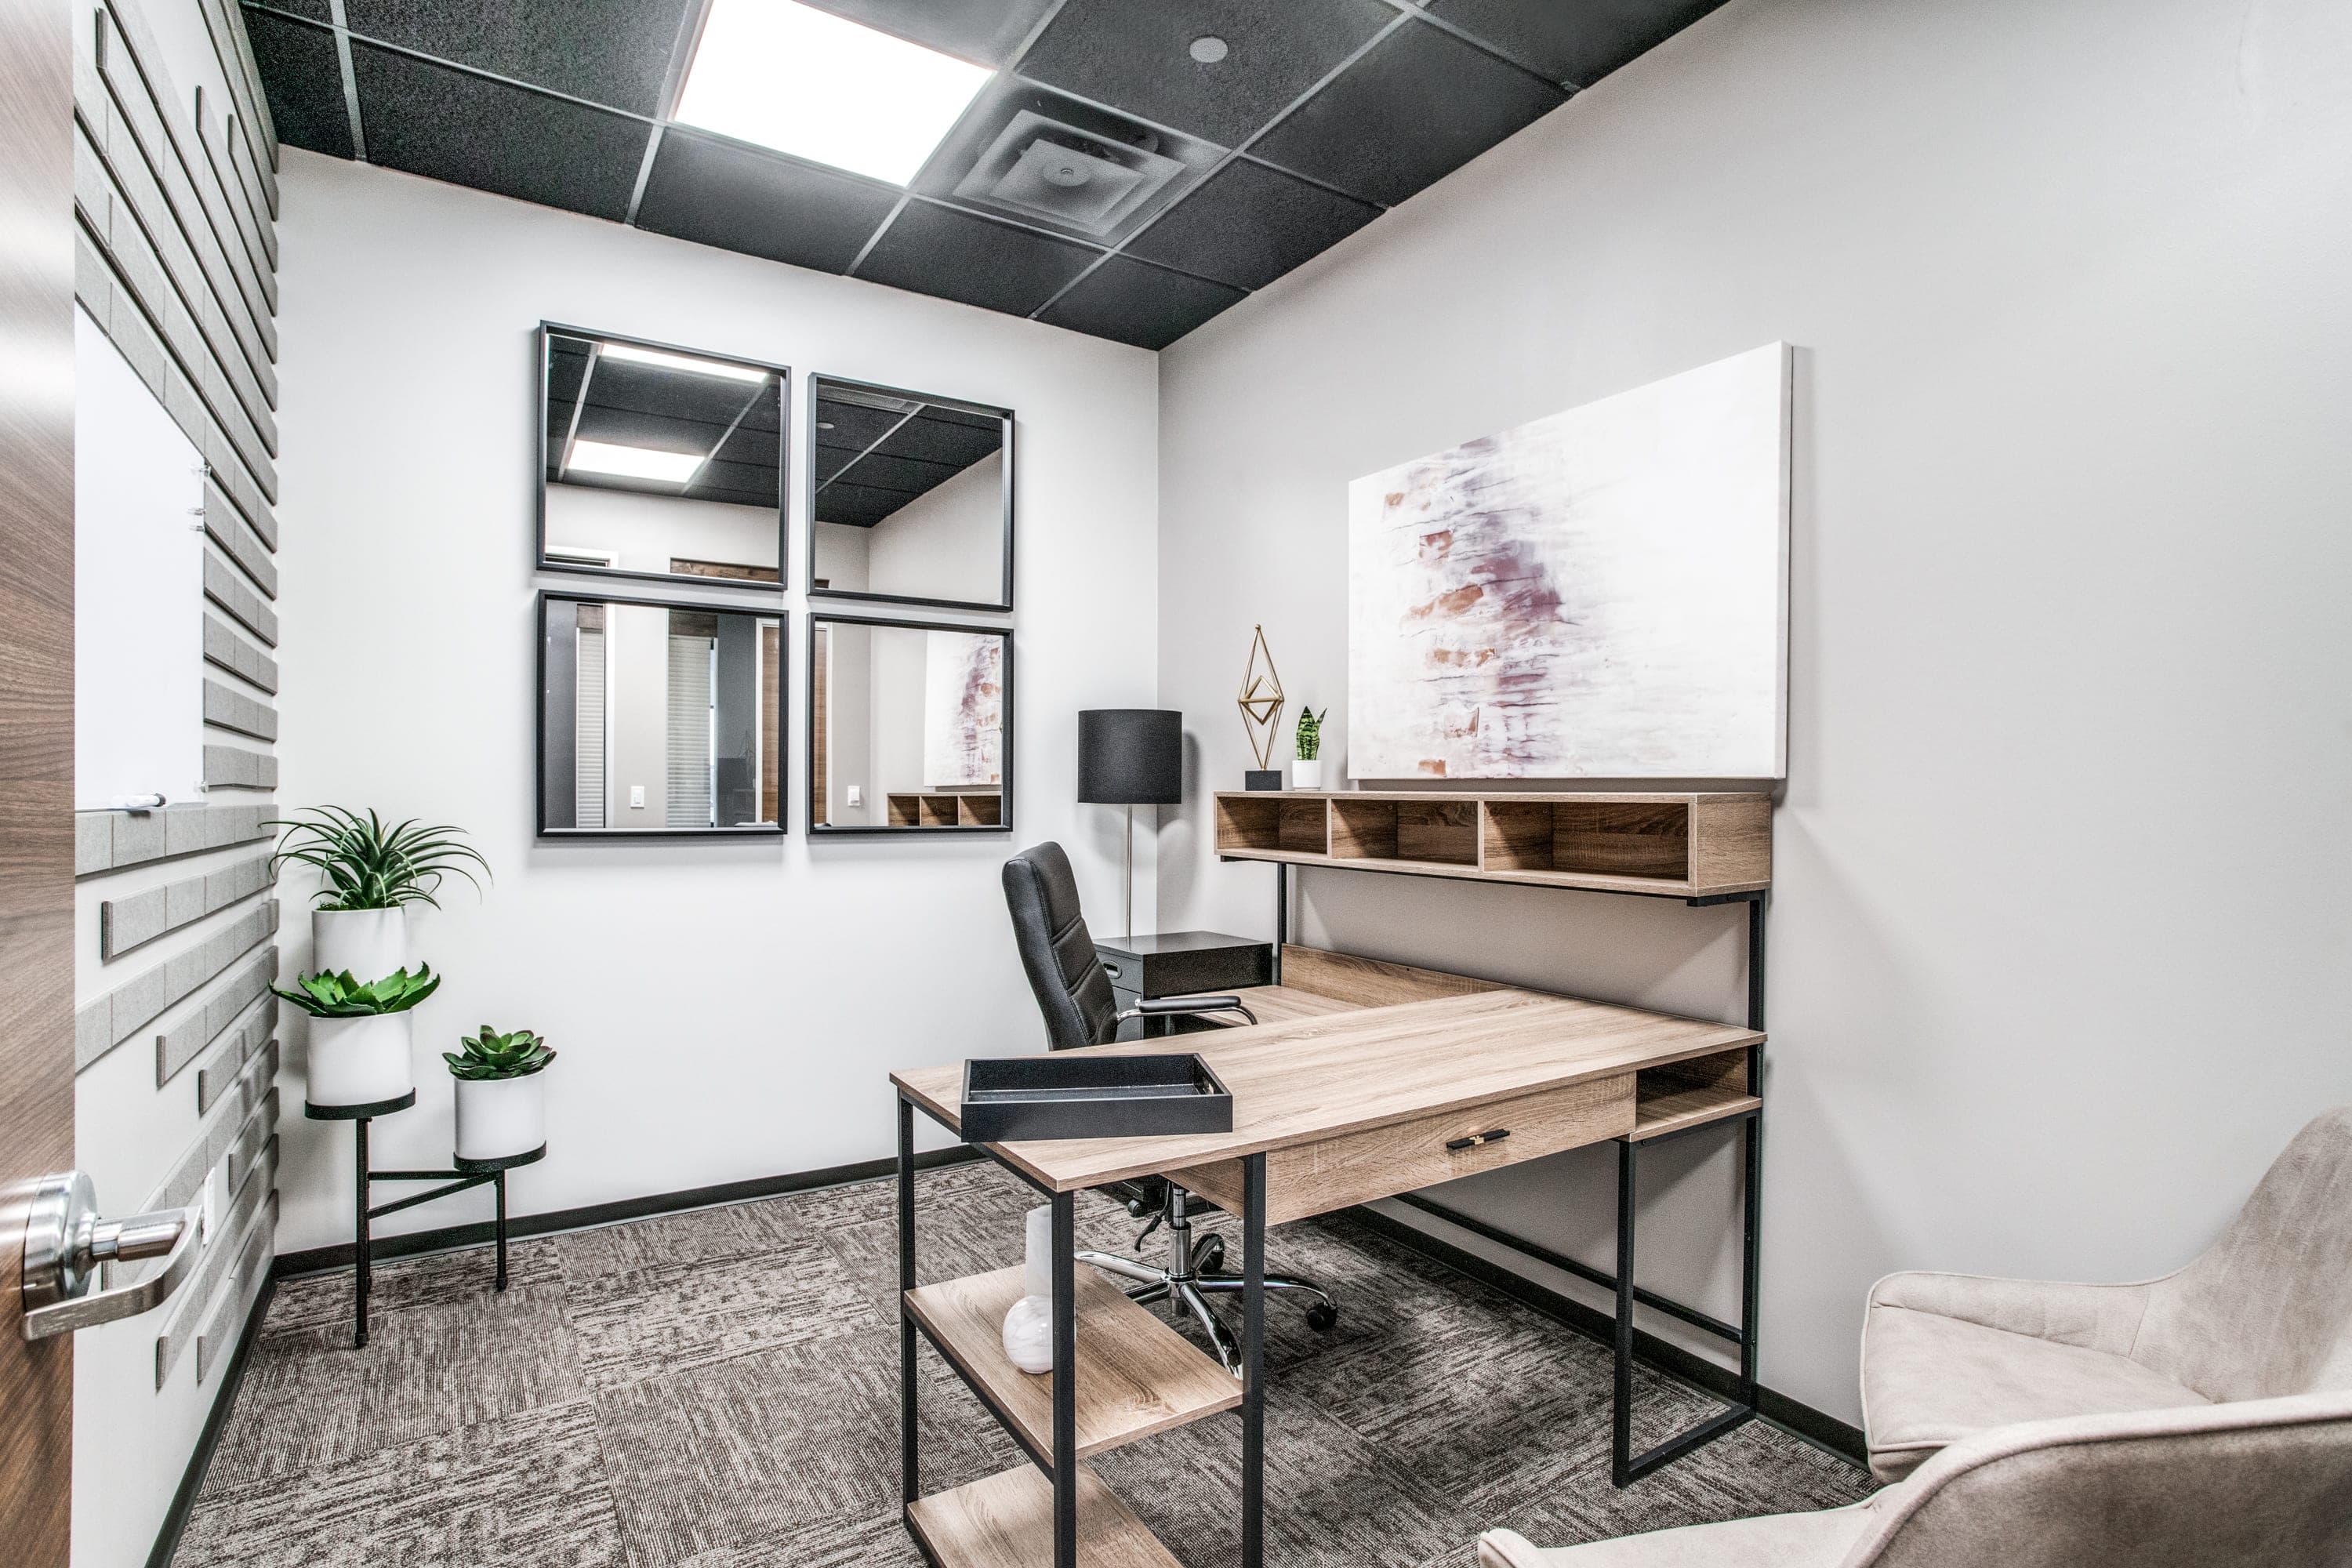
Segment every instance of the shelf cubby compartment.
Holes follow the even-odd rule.
[[[995,793],[936,791],[932,792],[891,793],[886,797],[889,826],[994,826],[1002,825],[1002,796]]]
[[[1338,795],[1328,798],[1330,814],[1330,855],[1339,860],[1396,861],[1475,869],[1478,860],[1478,806],[1475,801],[1412,796]]]
[[[1324,797],[1295,795],[1277,792],[1220,794],[1215,798],[1216,837],[1220,853],[1243,853],[1269,857],[1322,858],[1330,854],[1329,813]]]
[[[1090,1268],[1081,1265],[1076,1275],[1076,1452],[1083,1458],[1239,1405],[1242,1386],[1205,1353]],[[1024,1292],[1024,1270],[1016,1268],[916,1288],[905,1298],[915,1321],[1031,1452],[1051,1456],[1053,1374],[1034,1375],[1016,1369],[1004,1352],[1001,1329],[1007,1311]]]
[[[1749,1080],[1748,1049],[1743,1047],[1641,1070],[1637,1073],[1635,1124],[1631,1139],[1639,1142],[1759,1109],[1762,1103]]]

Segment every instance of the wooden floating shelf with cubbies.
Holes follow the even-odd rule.
[[[1003,826],[1001,793],[994,790],[982,791],[940,791],[911,793],[890,793],[886,795],[887,820],[890,826]]]
[[[1221,792],[1215,795],[1216,849],[1221,858],[1594,890],[1699,898],[1760,890],[1770,886],[1770,798],[1760,793],[1558,794],[1439,792]]]

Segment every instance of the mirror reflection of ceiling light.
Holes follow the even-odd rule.
[[[689,482],[705,461],[703,454],[674,452],[583,439],[573,441],[566,469],[678,484]]]
[[[617,342],[604,342],[601,353],[602,359],[625,362],[750,384],[765,383],[770,373],[753,367]]]
[[[677,121],[901,186],[910,181],[994,72],[791,0],[712,0],[676,113]]]

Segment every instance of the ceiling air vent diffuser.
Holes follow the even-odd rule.
[[[1024,109],[1013,115],[953,191],[958,197],[1096,237],[1108,238],[1188,166],[1156,151],[1157,138],[1148,132],[1135,132],[1130,140],[1113,141]]]

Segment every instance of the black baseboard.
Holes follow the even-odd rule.
[[[1347,1212],[1384,1237],[1517,1300],[1603,1344],[1613,1343],[1614,1322],[1607,1314],[1458,1246],[1370,1208],[1359,1206]],[[1768,1387],[1759,1387],[1759,1415],[1860,1468],[1867,1468],[1866,1443],[1861,1430]],[[1737,1398],[1738,1383],[1734,1371],[1637,1328],[1634,1338],[1636,1358],[1727,1401]]]
[[[698,1208],[749,1201],[889,1176],[897,1171],[896,1159],[885,1158],[825,1168],[509,1218],[509,1237],[513,1239],[559,1233]],[[376,1263],[427,1253],[490,1245],[495,1226],[488,1221],[373,1238],[371,1251]],[[350,1268],[355,1264],[355,1246],[347,1243],[279,1255],[272,1266],[273,1279]],[[980,1157],[980,1151],[968,1144],[917,1154],[919,1170],[953,1164]]]
[[[275,1292],[275,1278],[266,1278],[251,1304],[204,1426],[150,1554],[147,1568],[170,1568],[213,1457],[233,1410],[253,1345]]]

